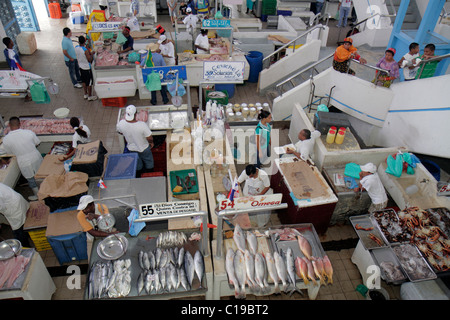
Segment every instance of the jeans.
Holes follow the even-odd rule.
[[[69,70],[69,73],[71,80],[73,84],[74,85],[81,81],[81,76],[79,67],[77,59],[72,60],[74,61],[65,61],[65,63]]]
[[[144,151],[140,152],[136,152],[138,154],[137,168],[135,169],[138,171],[142,170],[144,168],[148,170],[153,169],[154,167],[154,161],[152,153],[151,148],[149,145]],[[131,152],[135,152],[135,151],[129,151]]]
[[[341,5],[339,13],[339,20],[338,27],[344,26],[344,28],[347,24],[347,19],[350,12],[350,7],[342,7]]]
[[[324,4],[324,2],[316,2],[316,9],[315,14],[317,14],[321,12]]]
[[[161,90],[160,90],[164,105],[165,104],[169,101],[169,100],[167,96],[167,89],[165,85],[163,85],[162,87],[161,85]],[[156,91],[151,91],[151,103],[152,105],[156,105],[157,104]]]

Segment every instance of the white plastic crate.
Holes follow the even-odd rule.
[[[125,97],[131,97],[135,95],[137,87],[137,82],[133,76],[124,76],[122,77],[109,77],[97,78],[94,85],[95,92],[100,99],[108,98]]]

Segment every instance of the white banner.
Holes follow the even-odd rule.
[[[261,208],[273,206],[278,205],[282,203],[282,196],[281,192],[276,194],[255,196],[240,197],[236,198],[232,201],[226,199],[221,201],[219,205],[219,210],[234,209],[242,209]]]
[[[244,81],[244,71],[245,63],[242,61],[204,61],[203,70],[203,79],[211,81],[231,81],[229,82]]]
[[[158,203],[153,203],[141,205],[139,207],[139,219],[147,219],[151,220],[152,217],[160,216],[164,215],[165,216],[176,215],[195,212],[199,211],[199,200],[193,200],[191,201],[164,202]]]
[[[110,21],[112,22],[107,21],[105,22],[93,22],[91,23],[92,27],[92,31],[96,31],[113,30],[118,30],[122,22],[116,21]]]

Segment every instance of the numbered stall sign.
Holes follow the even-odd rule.
[[[282,203],[282,194],[281,193],[277,194],[256,196],[240,197],[236,198],[232,201],[226,199],[221,201],[219,205],[219,210],[245,209],[256,208],[261,208],[274,206]]]
[[[167,202],[144,204],[139,206],[139,219],[143,220],[147,219],[150,220],[155,217],[166,216],[177,215],[195,212],[199,211],[199,200],[191,200],[193,201],[187,201]]]

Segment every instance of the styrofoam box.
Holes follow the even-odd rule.
[[[429,281],[413,282],[406,282],[401,285],[400,294],[402,300],[449,300],[450,296],[443,291],[441,287],[437,284],[437,280],[427,280]]]
[[[21,32],[16,38],[17,45],[19,50],[20,54],[29,55],[33,54],[37,49],[37,45],[34,32]]]
[[[109,98],[126,97],[131,97],[135,95],[137,87],[137,82],[133,76],[125,76],[121,77],[109,77],[97,78],[95,82],[94,88],[99,99]],[[128,80],[131,79],[134,81],[130,81],[126,82],[123,80]],[[99,84],[99,82],[108,82],[104,83]],[[113,83],[117,81],[121,82]]]

